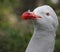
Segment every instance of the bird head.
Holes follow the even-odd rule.
[[[40,27],[41,28],[46,30],[47,28],[47,30],[50,29],[51,30],[52,29],[56,29],[56,28],[58,25],[58,21],[57,16],[53,9],[49,6],[47,5],[43,5],[45,6],[38,7],[33,10],[33,12],[28,11],[23,13],[22,16],[23,19],[28,20],[26,19],[33,20],[36,27],[37,25],[39,30]]]

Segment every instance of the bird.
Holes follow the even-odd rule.
[[[42,5],[44,6],[39,6],[32,11],[29,10],[24,12],[22,15],[22,18],[25,20],[32,20],[34,27],[34,31],[31,39],[25,51],[26,52],[53,52],[54,50],[55,44],[55,40],[57,28],[59,23],[58,24],[58,19],[56,13],[51,6],[47,5]]]

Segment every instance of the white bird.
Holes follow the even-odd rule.
[[[32,21],[34,24],[34,32],[32,37],[25,52],[53,52],[54,50],[55,40],[56,34],[56,30],[58,26],[58,21],[57,16],[53,9],[49,6],[48,5],[44,5],[39,7],[38,7],[33,10],[33,12],[28,11],[30,12],[25,12],[22,14],[22,18],[27,20],[28,19],[32,20]]]

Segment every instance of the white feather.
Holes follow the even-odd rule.
[[[30,10],[27,11],[30,12]]]
[[[55,38],[56,34],[54,33],[56,33],[56,29],[58,25],[58,20],[56,14],[53,9],[49,6],[47,5],[43,5],[45,6],[37,7],[36,10],[35,8],[33,12],[37,15],[42,17],[43,18],[39,18],[35,20],[33,20],[34,26],[34,32],[32,37],[25,52],[53,52],[55,43]],[[46,16],[47,11],[48,12],[50,13],[50,16]]]

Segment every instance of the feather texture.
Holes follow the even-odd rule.
[[[58,25],[58,21],[57,16],[53,9],[49,6],[47,5],[43,5],[45,6],[41,6],[34,9],[33,11],[37,16],[41,16],[43,18],[38,18],[32,21],[34,24],[34,32],[32,37],[25,52],[53,52],[55,43],[56,30]],[[45,14],[47,13],[51,14],[48,16]]]

